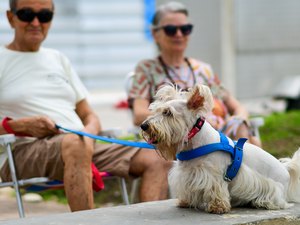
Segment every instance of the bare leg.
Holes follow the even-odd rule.
[[[75,211],[91,209],[93,208],[92,176],[91,169],[91,164],[93,148],[91,143],[90,145],[83,141],[84,139],[76,135],[70,134],[64,137],[62,144],[62,156],[64,163],[64,186],[66,194],[71,211]]]
[[[260,141],[257,137],[253,136],[250,134],[248,126],[246,124],[242,123],[239,127],[237,131],[236,137],[233,138],[236,140],[237,140],[242,137],[247,138],[248,138],[249,143],[253,144],[259,147],[261,147],[262,146]]]
[[[144,150],[144,149],[140,151],[132,158],[129,172],[134,175],[142,177],[142,181],[140,189],[140,200],[141,202],[167,199],[168,195],[168,184],[167,180],[169,170],[172,166],[172,162],[165,160],[158,155],[155,151],[151,150]]]
[[[251,136],[250,135],[249,140],[250,143],[255,145],[259,147],[262,147],[262,144],[260,140],[258,140],[260,139],[255,136]]]

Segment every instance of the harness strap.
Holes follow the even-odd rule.
[[[237,174],[241,165],[243,157],[243,147],[245,143],[247,140],[247,138],[240,138],[236,144],[235,143],[234,151],[234,155],[232,158],[232,164],[228,166],[226,173],[224,175],[224,180],[228,181],[229,182],[233,180],[233,179]]]
[[[199,147],[198,148],[187,151],[181,152],[176,155],[177,159],[181,161],[185,161],[197,158],[210,153],[217,151],[224,151],[230,154],[232,159],[232,163],[228,166],[226,173],[224,175],[224,180],[229,181],[231,181],[237,174],[242,162],[243,154],[243,147],[244,143],[248,140],[245,138],[240,138],[237,143],[235,141],[235,145],[234,147],[229,144],[229,140],[228,139],[223,133],[219,132],[220,138],[220,142],[218,143],[214,143]]]
[[[176,156],[178,160],[183,161],[190,160],[213,152],[221,150],[229,153],[232,155],[233,155],[234,149],[229,143],[228,139],[227,138],[223,133],[219,132],[220,136],[220,142],[218,143],[214,143],[202,146],[188,151],[184,151],[177,154]]]

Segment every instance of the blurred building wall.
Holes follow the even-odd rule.
[[[190,44],[187,54],[210,63],[213,67],[215,72],[220,76],[226,87],[241,99],[270,96],[274,87],[286,76],[300,73],[300,15],[299,11],[300,7],[300,0],[294,0],[195,0],[178,0],[186,5],[190,12],[190,17],[195,25],[195,29],[192,35]],[[158,5],[167,2],[167,0],[157,0]]]
[[[190,11],[190,18],[195,27],[186,55],[200,59],[211,64],[215,73],[219,75],[226,87],[241,99],[270,96],[273,88],[286,75],[300,74],[300,0],[177,0],[184,3]],[[141,59],[153,57],[157,54],[155,45],[145,35],[145,0],[54,0],[56,4],[56,14],[45,46],[58,49],[65,53],[71,60],[82,79],[90,89],[110,89],[122,90],[124,86],[124,78],[128,72],[134,69],[135,64]],[[6,44],[11,40],[13,35],[5,17],[5,11],[8,7],[8,0],[0,0],[0,45]],[[157,6],[168,0],[156,0]]]
[[[275,85],[279,83],[286,76],[291,75],[300,74],[300,15],[299,11],[300,7],[300,0],[236,0],[234,7],[234,28],[236,63],[237,91],[241,98],[256,96],[263,96],[270,95]]]
[[[58,49],[68,56],[84,83],[90,90],[95,89],[125,91],[125,86],[124,82],[126,74],[134,69],[137,62],[144,58],[149,58],[156,54],[156,50],[154,44],[146,37],[144,13],[145,11],[144,0],[115,0],[111,1],[103,0],[54,0],[55,4],[55,15],[47,39],[42,46]],[[8,8],[8,0],[0,0],[0,45],[9,43],[13,38],[13,30],[10,28],[6,19],[5,12]]]

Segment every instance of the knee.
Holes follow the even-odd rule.
[[[146,172],[149,172],[159,174],[167,174],[172,166],[173,165],[173,161],[168,161],[159,156],[155,151],[143,150],[140,151],[140,152],[135,155],[131,161],[130,170],[129,172],[134,175],[140,176]]]
[[[261,142],[259,138],[252,135],[250,129],[247,125],[243,123],[239,128],[235,139],[239,139],[239,138],[243,137],[248,139],[249,143],[253,144],[259,147],[263,146],[262,145]]]
[[[237,138],[244,137],[249,139],[250,135],[250,131],[248,126],[244,123],[243,123],[237,128],[236,135]]]
[[[85,142],[84,138],[77,135],[71,134],[69,134],[64,137],[61,148],[62,148],[62,156],[64,160],[71,160],[90,161],[92,160],[93,150],[93,145],[90,144],[90,145]]]
[[[146,169],[150,170],[161,171],[168,172],[172,166],[173,165],[173,161],[170,161],[166,160],[156,154],[156,153],[151,156],[152,157],[147,157],[147,160],[144,161]]]
[[[262,147],[262,145],[261,141],[258,137],[252,136],[249,138],[249,141],[250,143],[259,147]]]

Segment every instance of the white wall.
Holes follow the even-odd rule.
[[[275,85],[279,83],[281,79],[288,75],[300,74],[300,1],[298,0],[186,0],[179,0],[186,5],[190,12],[190,16],[193,21],[195,28],[187,54],[208,62],[213,66],[214,70],[221,78],[226,87],[234,93],[239,99],[243,99],[270,96]],[[157,3],[169,2],[166,0],[158,0]]]
[[[145,26],[144,21],[144,1],[140,0],[116,0],[112,1],[100,0],[55,0],[56,7],[53,22],[47,38],[43,46],[58,49],[68,56],[85,84],[90,89],[124,90],[124,81],[126,74],[133,70],[137,62],[141,59],[155,56],[155,47],[153,43],[148,41],[144,33]],[[0,0],[0,7],[1,12],[0,19],[0,44],[2,45],[10,42],[13,37],[13,30],[9,28],[8,24],[5,17],[5,11],[8,7],[8,0]]]
[[[241,99],[270,96],[273,88],[283,77],[293,74],[300,74],[300,0],[179,0],[187,6],[190,12],[190,17],[195,26],[187,52],[187,55],[203,60],[211,64],[216,74],[220,76],[226,87]],[[55,0],[57,6],[55,18],[45,46],[54,47],[62,51],[69,56],[86,84],[91,88],[116,89],[122,89],[125,74],[134,68],[135,64],[141,59],[153,57],[157,54],[155,46],[144,37],[144,29],[143,0],[116,0],[112,1],[100,0]],[[0,0],[0,45],[7,43],[12,39],[12,32],[5,18],[5,11],[8,7],[8,0]],[[157,0],[158,5],[168,0]]]
[[[260,96],[270,96],[274,87],[282,78],[288,75],[300,74],[300,1],[298,0],[236,0],[235,9],[236,52],[237,56],[236,70],[237,74],[238,92],[242,98],[246,98]]]

